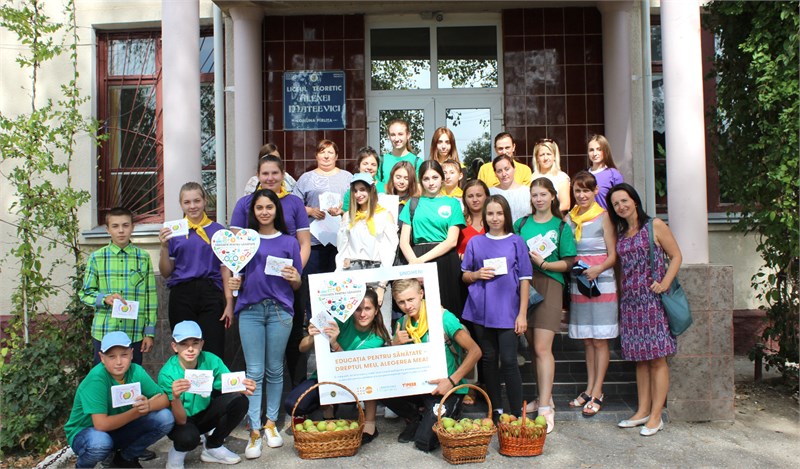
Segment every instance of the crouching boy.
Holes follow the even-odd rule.
[[[64,428],[68,441],[78,458],[76,468],[90,468],[113,455],[112,466],[121,468],[142,467],[137,460],[146,448],[170,432],[174,423],[172,413],[166,408],[169,404],[167,397],[141,366],[132,363],[133,351],[130,338],[124,332],[116,331],[104,335],[100,345],[100,363],[92,369],[78,387],[70,417]],[[129,388],[125,391],[113,386],[140,383],[141,393],[132,404],[113,407],[121,399],[127,399],[132,392]],[[112,395],[120,389],[119,396]]]
[[[429,382],[437,386],[431,394],[400,397],[384,401],[385,406],[407,420],[407,425],[398,438],[399,443],[414,441],[416,448],[428,452],[439,446],[438,439],[431,427],[437,420],[437,410],[441,397],[461,382],[465,375],[469,373],[481,357],[481,350],[454,314],[443,308],[443,325],[445,336],[445,352],[448,377]],[[429,341],[427,312],[423,289],[417,279],[402,279],[393,282],[392,287],[393,298],[404,315],[397,323],[392,345],[400,345],[410,343],[424,343]],[[462,400],[469,389],[465,387],[455,392],[445,401],[442,415],[448,417],[457,416],[460,412]]]
[[[200,434],[206,434],[213,429],[211,434],[206,435],[204,447],[200,457],[202,461],[223,464],[237,464],[242,459],[223,445],[224,440],[243,419],[248,409],[248,399],[239,392],[220,394],[222,374],[230,372],[221,359],[210,352],[203,351],[203,340],[201,327],[195,321],[183,321],[175,325],[171,347],[176,354],[167,360],[159,374],[158,382],[162,390],[167,394],[175,421],[175,426],[168,436],[175,444],[168,454],[167,469],[183,469],[186,454],[201,444]],[[208,394],[199,394],[187,392],[191,386],[190,380],[185,379],[185,370],[209,370],[213,372],[213,391]],[[243,383],[246,389],[243,394],[252,395],[256,385],[253,380],[245,379]]]

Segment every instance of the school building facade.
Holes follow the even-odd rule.
[[[561,150],[561,169],[571,175],[587,167],[587,137],[600,132],[608,137],[620,172],[645,198],[648,212],[666,216],[685,257],[680,277],[694,308],[695,324],[680,340],[680,353],[671,360],[673,380],[669,396],[670,418],[697,420],[733,419],[733,311],[757,308],[748,281],[760,263],[752,239],[730,231],[712,163],[704,110],[713,96],[713,83],[703,79],[715,41],[700,26],[700,0],[606,1],[414,1],[402,2],[207,0],[78,1],[80,87],[91,98],[82,111],[101,120],[108,139],[98,150],[85,138],[78,142],[75,184],[92,193],[92,201],[80,209],[81,227],[88,251],[109,242],[101,223],[107,209],[125,204],[137,213],[136,243],[149,249],[157,268],[159,223],[181,217],[177,190],[186,181],[201,181],[213,192],[217,220],[225,224],[248,179],[254,174],[259,148],[268,141],[277,144],[294,178],[313,168],[316,145],[323,138],[337,143],[341,168],[352,170],[357,149],[366,145],[386,151],[385,124],[398,115],[411,121],[413,144],[426,156],[435,127],[453,128],[461,154],[480,152],[500,130],[513,134],[518,158],[532,166],[532,150],[539,138],[554,138]],[[0,51],[4,77],[2,94],[10,113],[26,111],[26,101],[10,84],[26,82],[13,63],[13,51]],[[59,68],[68,64],[57,61],[41,70],[47,96],[57,96]],[[9,311],[10,284],[3,282],[1,312]],[[0,199],[7,209],[14,200],[8,185],[3,186]],[[13,236],[13,226],[0,225],[3,236]],[[46,8],[56,17],[61,7],[54,2]],[[14,42],[8,31],[1,31],[3,43]],[[163,342],[167,328],[158,329]]]

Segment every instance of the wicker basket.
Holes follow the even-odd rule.
[[[530,428],[525,426],[527,419],[525,412],[523,412],[520,426],[515,426],[505,423],[499,423],[498,426],[499,453],[508,456],[537,456],[542,454],[547,433],[545,428]],[[522,409],[526,408],[528,402],[524,402]],[[518,432],[518,436],[512,436],[514,432]],[[537,437],[537,433],[542,434]]]
[[[469,387],[478,390],[484,397],[488,405],[488,418],[492,417],[492,406],[488,395],[479,387],[469,384],[463,384],[453,388],[442,397],[438,410],[438,419],[432,428],[437,435],[442,447],[442,454],[445,460],[451,464],[459,464],[485,462],[488,447],[495,432],[495,427],[488,431],[474,431],[462,433],[447,433],[442,424],[442,410],[447,399],[454,391],[464,387]]]
[[[365,419],[364,414],[356,394],[342,384],[333,382],[319,382],[308,389],[298,398],[292,410],[292,421],[294,421],[296,409],[298,405],[308,393],[322,385],[335,385],[345,390],[353,396],[359,413],[358,427],[354,429],[331,432],[314,433],[294,431],[294,444],[300,458],[305,459],[321,459],[355,455],[361,444]]]

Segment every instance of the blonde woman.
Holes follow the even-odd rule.
[[[570,177],[560,169],[560,154],[558,145],[553,139],[546,138],[541,140],[534,146],[534,172],[531,179],[545,177],[551,181],[556,190],[559,203],[559,209],[562,213],[566,213],[570,208]]]

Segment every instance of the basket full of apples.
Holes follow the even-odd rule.
[[[445,460],[452,464],[458,464],[484,462],[492,436],[496,433],[496,428],[491,418],[492,412],[491,402],[487,394],[479,387],[469,384],[463,384],[453,388],[442,397],[438,410],[438,420],[433,426],[433,430],[437,435],[442,448],[442,454]],[[473,388],[482,393],[488,405],[488,417],[481,419],[470,419],[466,418],[458,420],[442,416],[445,401],[454,391],[465,387]]]
[[[305,459],[320,459],[355,455],[360,447],[365,419],[362,408],[356,395],[348,388],[341,384],[333,382],[320,382],[311,387],[299,397],[292,411],[292,421],[295,422],[295,412],[298,405],[308,393],[322,385],[336,385],[350,393],[354,398],[359,414],[358,421],[354,421],[342,419],[333,420],[313,421],[309,419],[296,423],[294,427],[294,444],[300,458]]]
[[[547,432],[547,424],[544,416],[537,416],[535,420],[527,419],[524,409],[520,418],[510,414],[502,414],[499,419],[498,428],[499,452],[504,455],[509,456],[537,456],[542,454],[544,444]],[[527,405],[524,401],[522,409],[526,408]]]

